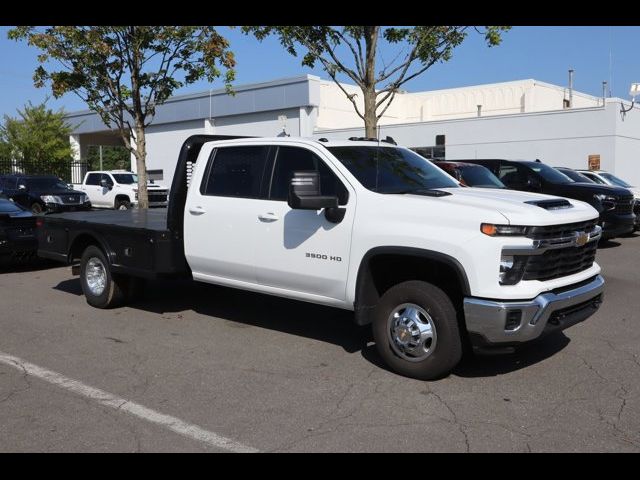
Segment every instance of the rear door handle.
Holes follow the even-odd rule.
[[[190,213],[196,215],[200,215],[206,213],[206,211],[203,207],[199,206],[193,206],[195,207],[190,207],[189,210]]]
[[[260,216],[257,217],[262,221],[267,222],[271,222],[276,221],[280,218],[277,215],[272,212],[266,212],[268,213],[258,215]]]

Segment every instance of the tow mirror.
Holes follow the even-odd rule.
[[[333,223],[338,223],[343,220],[346,209],[338,207],[338,196],[322,196],[320,190],[320,174],[316,171],[299,171],[294,173],[289,186],[288,204],[292,209],[311,210],[316,210],[325,209],[325,216],[327,220]]]

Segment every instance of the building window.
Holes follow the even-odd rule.
[[[150,180],[157,181],[162,181],[163,179],[163,169],[158,169],[154,170],[147,170],[148,179]]]
[[[428,159],[437,160],[445,160],[445,146],[443,145],[441,146],[419,147],[414,147],[410,149],[414,151],[420,155]]]

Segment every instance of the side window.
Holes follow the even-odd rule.
[[[588,173],[582,172],[582,173],[590,179],[599,184],[605,184],[605,182],[596,175]]]
[[[106,181],[107,186],[113,187],[114,185],[114,183],[110,175],[106,174],[102,174],[101,177],[101,181],[102,179]]]
[[[204,177],[200,190],[201,194],[211,196],[239,197],[244,198],[260,198],[260,190],[267,160],[268,146],[244,146],[242,147],[226,147],[215,149],[209,161],[209,172]]]
[[[524,173],[517,167],[513,165],[503,164],[499,167],[498,173],[498,177],[506,186],[515,185],[520,185],[526,183],[526,177]]]
[[[87,185],[99,185],[100,183],[100,174],[94,173],[92,173],[88,175],[88,176],[85,183]]]
[[[296,147],[280,146],[278,150],[273,171],[269,199],[273,200],[286,201],[288,197],[289,185],[291,179],[294,171],[313,170],[318,171],[320,175],[320,190],[322,195],[337,195],[341,206],[348,202],[348,192],[342,183],[325,163],[324,161],[311,151],[303,148]]]

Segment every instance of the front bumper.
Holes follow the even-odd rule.
[[[636,222],[636,216],[633,214],[624,215],[610,214],[603,214],[601,217],[603,233],[603,239],[609,239],[631,233],[634,229]]]
[[[71,204],[49,203],[45,203],[45,209],[47,213],[59,213],[77,211],[84,211],[91,210],[92,207],[90,202],[86,202],[82,204]]]
[[[468,297],[463,301],[466,325],[472,344],[477,347],[510,346],[530,341],[550,332],[564,329],[585,320],[597,311],[602,300],[604,288],[604,278],[598,275],[576,286],[572,286],[541,294],[531,300],[505,302]]]

